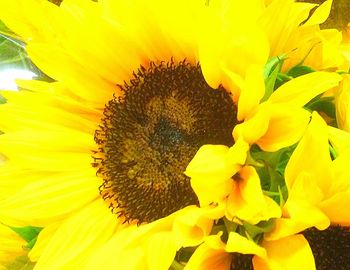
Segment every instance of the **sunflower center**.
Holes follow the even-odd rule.
[[[349,269],[350,261],[350,227],[330,226],[329,228],[323,231],[320,231],[314,228],[309,229],[303,232],[303,234],[309,243],[313,253],[315,260],[317,270],[344,270]]]
[[[253,255],[236,253],[231,254],[233,255],[231,263],[231,270],[253,270],[253,265],[252,261]]]
[[[149,69],[140,68],[131,81],[122,85],[123,96],[109,101],[105,108],[100,127],[95,133],[95,141],[99,145],[99,149],[95,155],[95,164],[98,168],[98,173],[104,180],[101,190],[101,194],[115,212],[127,221],[135,220],[139,223],[150,222],[166,216],[186,206],[199,203],[190,185],[189,178],[183,173],[186,167],[202,144],[219,144],[232,145],[233,141],[231,133],[236,122],[236,109],[229,94],[223,88],[213,89],[205,82],[199,65],[193,66],[184,61],[176,64],[170,63],[157,65],[152,62]]]

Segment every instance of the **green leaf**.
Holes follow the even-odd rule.
[[[329,144],[329,149],[332,160],[335,160],[338,156],[337,151],[330,145]]]
[[[0,104],[5,104],[7,101],[0,93]]]
[[[316,111],[325,113],[326,114],[330,117],[335,120],[336,115],[336,111],[334,101],[333,103],[334,97],[323,97],[319,96],[317,97],[316,97],[307,104],[304,106],[308,109],[312,111]]]
[[[263,98],[262,97],[262,102],[267,100],[271,95],[275,89],[275,85],[277,78],[282,66],[283,62],[281,61],[279,61],[273,69],[272,71],[266,79],[265,82],[265,94]]]
[[[180,266],[177,264],[183,265],[187,262],[195,251],[197,247],[183,247],[185,248],[180,248],[180,250],[178,250],[176,255],[175,258],[174,263],[175,261],[175,266]],[[178,269],[177,267],[176,269]]]
[[[275,224],[274,219],[271,219],[267,221],[262,221],[257,224],[251,224],[247,222],[243,221],[243,226],[245,229],[245,230],[254,241],[260,240],[261,238],[260,236],[265,233],[269,232],[273,230]]]
[[[28,226],[24,227],[9,227],[15,232],[22,238],[29,243],[30,243],[35,239],[36,239],[42,228],[38,227]]]
[[[255,146],[251,148],[250,154],[259,164],[263,164],[263,166],[255,167],[258,174],[260,178],[262,189],[264,190],[264,194],[268,196],[274,200],[279,204],[281,204],[287,199],[288,193],[285,182],[284,175],[285,168],[296,146],[297,145],[292,145],[294,146],[287,147],[275,152],[267,152],[261,151],[259,147]]]
[[[282,55],[280,56],[276,56],[269,59],[264,68],[263,75],[265,80],[267,80],[270,75],[275,69],[275,67],[281,63],[283,64],[284,60],[286,59],[286,55]]]
[[[293,67],[287,72],[287,75],[292,77],[295,78],[304,75],[314,72],[316,71],[310,67],[302,65],[298,65]]]
[[[287,75],[288,74],[279,73],[276,80],[275,85],[275,89],[277,89],[282,85],[287,82],[293,79],[293,78]]]

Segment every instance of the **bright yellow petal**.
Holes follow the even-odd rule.
[[[224,69],[228,69],[244,78],[247,68],[251,65],[257,65],[261,67],[266,63],[269,51],[269,46],[266,37],[256,23],[256,13],[259,13],[259,5],[252,6],[244,2],[236,1],[234,2],[223,2],[222,6],[215,9],[215,2],[210,3],[208,11],[203,18],[203,26],[199,35],[199,57],[204,77],[210,86],[216,88],[221,84],[229,90],[229,78],[225,77]],[[259,44],[258,48],[255,44]],[[253,8],[256,11],[252,12]],[[260,5],[261,10],[261,0]]]
[[[240,139],[233,147],[229,148],[227,146],[219,145],[205,145],[200,148],[186,169],[185,174],[191,177],[191,185],[200,200],[201,205],[206,205],[212,202],[218,202],[223,200],[229,193],[232,187],[232,182],[231,178],[240,168],[245,161],[248,149],[248,145]]]
[[[91,254],[90,258],[88,258],[85,270],[106,269],[106,270],[125,269],[135,270],[142,269],[151,269],[148,264],[149,262],[153,266],[160,267],[164,264],[168,263],[174,251],[174,244],[176,240],[172,234],[172,224],[175,217],[185,211],[187,211],[186,208],[169,216],[151,223],[139,226],[133,225],[128,225],[120,230],[112,237]],[[148,253],[148,248],[154,245],[159,247],[165,244],[162,240],[162,234],[167,239],[172,241],[167,249],[168,254],[164,254],[166,258],[162,258],[162,265],[158,264],[154,259],[148,258],[152,255]],[[152,239],[158,241],[157,243],[152,243]],[[162,250],[155,251],[162,253]]]
[[[331,127],[330,126],[328,130],[329,132],[329,139],[332,145],[338,154],[340,155],[349,151],[350,149],[350,133],[337,128]]]
[[[348,132],[350,132],[350,76],[344,74],[344,78],[339,88],[338,93],[337,93],[335,102],[336,108],[336,118],[339,128],[344,130]]]
[[[212,207],[210,206],[201,208],[195,207],[188,207],[180,211],[181,213],[178,214],[173,223],[173,231],[176,238],[178,247],[195,246],[203,242],[206,236],[210,234],[214,221],[224,216],[224,208],[222,204],[217,207]]]
[[[233,136],[236,141],[242,139],[251,145],[258,141],[267,131],[268,129],[271,111],[270,113],[270,108],[267,104],[263,104],[258,107],[257,111],[251,118],[247,119],[242,123],[235,126],[233,132]]]
[[[268,128],[266,132],[257,142],[261,149],[265,151],[269,151],[273,152],[285,147],[292,145],[301,139],[310,120],[310,113],[302,108],[297,108],[293,106],[284,105],[272,104],[270,110],[271,114]]]
[[[330,13],[332,5],[333,0],[328,0],[324,2],[313,12],[313,13],[311,17],[305,22],[304,26],[308,26],[317,24],[321,24],[326,21]]]
[[[316,270],[316,268],[312,251],[306,239],[301,235],[294,235],[279,240],[273,241],[265,241],[261,244],[266,248],[268,258],[264,260],[260,257],[254,256],[253,261],[254,269],[265,270],[292,270],[299,269]]]
[[[53,236],[56,232],[59,227],[61,226],[62,222],[56,222],[50,224],[42,229],[39,234],[35,244],[33,248],[30,251],[28,255],[31,261],[36,262],[42,255],[49,243]]]
[[[268,37],[271,49],[270,54],[272,56],[277,56],[285,53],[290,51],[290,39],[295,35],[296,31],[301,23],[307,19],[309,15],[309,11],[316,5],[307,3],[293,3],[296,1],[290,0],[274,0],[269,4],[259,18],[258,22]],[[292,47],[293,50],[296,47]]]
[[[99,199],[85,207],[75,215],[73,215],[62,224],[55,233],[45,249],[42,255],[39,259],[36,265],[36,269],[50,269],[54,270],[63,269],[82,268],[82,264],[102,245],[113,235],[118,226],[118,220],[110,212],[103,201],[104,200]]]
[[[345,192],[340,192],[331,197],[331,198],[320,203],[320,208],[329,218],[332,222],[336,224],[340,224],[344,226],[349,226],[350,224],[350,215],[349,211],[344,211],[349,207],[350,201],[350,188],[349,191]]]
[[[244,86],[241,92],[238,103],[238,109],[237,120],[241,121],[248,117],[256,109],[265,93],[265,86],[262,69],[261,67],[252,65],[247,70]]]
[[[226,247],[226,251],[229,252],[237,252],[243,254],[252,254],[257,255],[260,257],[265,258],[266,256],[266,252],[264,248],[256,244],[255,242],[244,237],[235,232],[230,232],[229,235]]]
[[[288,217],[275,220],[275,229],[264,237],[268,240],[274,240],[293,235],[306,229],[314,226],[320,230],[326,229],[330,224],[330,220],[319,208],[312,205],[304,201],[289,201],[285,206],[283,215]]]
[[[0,240],[1,244],[0,251],[0,268],[1,270],[1,266],[11,262],[12,261],[16,259],[16,257],[23,256],[27,253],[24,247],[27,243],[11,229],[5,225],[1,223],[0,224]]]
[[[228,197],[227,202],[226,217],[231,220],[236,217],[249,222],[255,224],[263,220],[267,220],[271,218],[281,217],[281,209],[274,201],[264,195],[261,188],[260,179],[254,168],[249,166],[241,168],[240,175],[240,179],[234,180],[233,190]]]
[[[311,99],[324,92],[338,85],[342,78],[339,74],[335,73],[325,72],[314,72],[296,78],[286,83],[281,86],[270,96],[269,101],[273,103],[284,103],[301,107],[308,103]]]
[[[312,119],[308,127],[304,136],[293,153],[287,165],[285,173],[285,177],[288,190],[290,190],[294,182],[302,170],[313,176],[322,192],[325,192],[329,189],[331,176],[331,159],[329,154],[328,137],[328,129],[326,124],[322,118],[315,112],[312,115]],[[315,166],[315,161],[317,161],[317,166]]]
[[[44,175],[35,181],[27,184],[12,196],[7,198],[0,203],[0,214],[3,219],[9,219],[14,221],[14,225],[24,226],[28,224],[42,227],[51,224],[52,222],[63,218],[70,213],[79,209],[99,196],[98,189],[100,185],[100,181],[91,171],[87,173],[83,172],[64,174],[58,174],[46,176]]]
[[[197,269],[206,270],[211,270],[215,269],[220,270],[226,270],[230,269],[231,261],[231,255],[224,250],[225,246],[221,240],[219,235],[212,235],[207,238],[206,241],[197,248],[189,260],[184,269],[185,270],[199,270]]]
[[[74,90],[77,95],[86,100],[100,105],[95,106],[103,106],[112,96],[112,94],[120,90],[112,83],[107,82],[90,70],[85,68],[82,64],[77,61],[61,48],[57,46],[52,45],[49,47],[44,43],[30,43],[27,47],[27,51],[30,57],[41,69],[44,72],[48,75],[64,83]],[[97,92],[96,89],[100,89]]]
[[[151,236],[148,240],[147,255],[147,264],[149,269],[156,270],[161,270],[168,269],[173,261],[176,254],[177,249],[176,242],[174,235],[168,232],[162,232]]]

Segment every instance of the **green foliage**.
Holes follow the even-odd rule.
[[[298,65],[293,67],[287,72],[287,75],[294,78],[311,73],[315,71],[315,70],[310,67],[302,65]]]
[[[334,97],[326,97],[318,96],[313,99],[307,104],[306,104],[305,108],[311,111],[323,112],[324,113],[329,117],[333,119],[337,118],[336,117],[336,111],[334,102]]]
[[[276,82],[280,73],[285,57],[283,56],[278,56],[270,59],[269,60],[265,66],[263,73],[263,74],[265,81],[265,94],[263,98],[262,97],[262,101],[266,101],[271,95],[276,88]]]
[[[265,194],[273,199],[282,206],[287,199],[288,193],[285,183],[284,174],[285,169],[290,158],[296,146],[287,147],[275,152],[267,152],[261,151],[258,146],[254,145],[251,149],[250,154],[251,158],[255,160],[260,166],[256,167],[257,172],[259,175],[261,182],[261,184]]]
[[[37,239],[38,234],[39,234],[42,229],[43,228],[38,227],[28,226],[24,227],[9,227],[23,239],[28,243],[27,246],[27,248],[31,249],[34,245]]]

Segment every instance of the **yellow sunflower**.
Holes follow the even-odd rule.
[[[169,269],[179,248],[198,246],[211,232],[214,221],[225,215],[227,205],[202,203],[202,196],[191,188],[190,179],[183,173],[190,162],[187,172],[195,181],[190,171],[225,182],[224,194],[215,197],[214,203],[227,195],[227,179],[238,171],[244,180],[253,179],[252,192],[261,192],[254,169],[245,165],[247,149],[256,142],[263,150],[274,151],[298,142],[307,125],[311,114],[302,108],[310,99],[337,85],[341,78],[338,74],[320,72],[304,75],[283,85],[276,92],[266,94],[263,72],[270,53],[269,40],[256,17],[270,7],[260,1],[211,1],[207,6],[201,1],[121,1],[105,0],[97,2],[82,0],[64,0],[59,7],[45,0],[0,0],[1,19],[24,40],[29,57],[48,76],[47,80],[17,81],[22,90],[16,93],[3,91],[8,103],[0,107],[1,123],[0,149],[7,159],[1,170],[1,183],[7,190],[0,192],[0,221],[11,226],[33,226],[44,227],[28,257],[37,262],[34,269]],[[220,148],[219,157],[205,170],[208,162],[189,161],[196,155],[201,155],[202,144]],[[257,213],[242,216],[253,223],[266,219],[271,200],[261,193],[259,198],[267,204]],[[245,188],[247,181],[235,187],[228,183],[228,192]],[[253,202],[249,188],[247,200],[242,191],[242,204]]]

